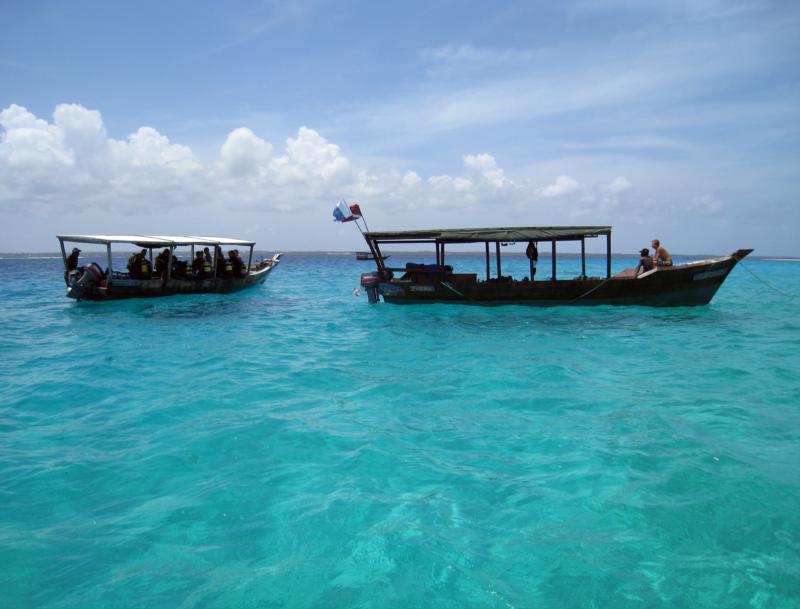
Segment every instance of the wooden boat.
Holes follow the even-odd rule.
[[[374,255],[370,252],[366,252],[360,251],[356,253],[356,259],[362,261],[366,261],[375,260]],[[384,260],[388,259],[391,255],[383,255],[382,258]]]
[[[67,296],[79,300],[110,300],[132,298],[168,296],[176,294],[225,293],[235,292],[256,285],[263,284],[269,274],[280,262],[281,254],[277,253],[272,258],[253,265],[253,251],[255,242],[243,240],[216,237],[121,235],[58,235],[64,262]],[[130,244],[149,253],[149,260],[144,258],[143,267],[153,268],[153,249],[168,252],[165,268],[160,277],[154,272],[144,270],[136,276],[114,269],[112,263],[112,244]],[[238,276],[233,276],[231,265],[218,264],[216,259],[200,272],[192,273],[191,264],[195,257],[195,248],[208,248],[212,253],[223,246],[230,248],[249,248],[249,255]],[[106,268],[95,262],[70,270],[65,243],[105,245],[106,253]],[[181,261],[174,255],[177,247],[189,247],[191,258],[187,261]]]
[[[362,274],[361,286],[367,291],[370,302],[377,302],[380,295],[386,303],[401,304],[442,302],[487,305],[514,304],[541,306],[564,305],[604,305],[691,306],[707,304],[737,263],[754,250],[740,249],[728,256],[669,266],[659,266],[636,277],[633,268],[611,276],[611,226],[580,226],[575,227],[530,227],[455,229],[364,233],[365,239],[376,261],[377,272]],[[551,277],[542,280],[518,279],[502,275],[500,244],[512,242],[549,243],[551,251]],[[482,280],[474,273],[456,273],[446,262],[446,244],[485,243],[486,277]],[[405,267],[393,268],[386,265],[381,256],[381,247],[385,244],[431,244],[435,246],[436,263],[429,265],[408,263]],[[557,244],[566,241],[581,241],[581,273],[576,279],[559,279],[556,272]],[[590,277],[586,275],[586,239],[606,236],[606,277]],[[496,275],[492,277],[490,266],[490,244],[495,244]]]

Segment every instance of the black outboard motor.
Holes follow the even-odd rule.
[[[367,294],[369,303],[374,304],[378,302],[379,284],[380,277],[378,272],[361,273],[361,287],[364,288]]]
[[[69,286],[67,294],[71,297],[80,300],[93,292],[96,287],[102,284],[105,278],[105,274],[101,267],[95,263],[91,263],[88,265],[69,272],[68,278]]]
[[[91,263],[84,268],[84,272],[74,284],[86,289],[100,284],[103,279],[105,274],[99,265],[95,263]]]

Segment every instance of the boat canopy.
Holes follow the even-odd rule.
[[[254,246],[256,242],[243,240],[219,237],[186,236],[152,235],[58,235],[57,238],[62,241],[99,244],[107,245],[113,243],[128,243],[137,245],[141,247],[172,247],[194,245],[236,245],[244,247]]]
[[[489,228],[441,229],[387,232],[368,232],[363,234],[366,239],[383,242],[424,241],[434,241],[440,243],[514,242],[520,241],[561,241],[580,240],[601,235],[611,235],[611,226],[577,226],[571,227],[559,226],[557,227],[511,227]]]

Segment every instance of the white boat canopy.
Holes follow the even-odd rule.
[[[256,242],[243,240],[220,237],[152,235],[57,235],[58,239],[63,242],[90,243],[108,245],[112,243],[129,243],[144,247],[170,247],[194,245],[234,245],[252,247]]]

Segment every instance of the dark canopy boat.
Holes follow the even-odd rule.
[[[611,226],[580,226],[575,227],[523,227],[428,230],[392,232],[365,232],[364,237],[377,264],[377,272],[362,274],[361,284],[374,304],[382,294],[384,302],[397,304],[442,302],[487,305],[516,304],[540,306],[565,305],[603,305],[692,306],[707,304],[737,263],[754,250],[740,249],[728,256],[668,266],[658,266],[637,276],[632,268],[611,276]],[[502,275],[500,246],[512,242],[549,243],[551,250],[551,277],[545,280],[513,279]],[[484,243],[486,259],[486,279],[480,280],[476,273],[456,273],[446,262],[445,249],[447,244],[465,244]],[[381,246],[394,244],[434,244],[437,263],[428,265],[409,263],[401,268],[387,266],[381,253]],[[556,272],[557,244],[566,241],[579,241],[581,245],[581,275],[572,279],[559,279]],[[605,277],[589,277],[586,273],[586,239],[606,236],[606,254]],[[496,276],[491,277],[490,258],[490,244],[495,244]],[[529,245],[534,253],[528,258],[538,258],[538,248]]]
[[[64,262],[67,296],[79,300],[110,300],[130,298],[167,296],[176,294],[221,293],[235,292],[256,285],[263,284],[269,274],[280,261],[281,254],[277,253],[270,258],[253,265],[253,251],[255,242],[230,238],[185,236],[105,235],[58,235]],[[149,261],[146,256],[138,260],[137,273],[113,270],[111,245],[120,243],[133,245],[149,252]],[[71,264],[64,243],[104,245],[106,250],[106,268],[95,262],[82,266]],[[201,269],[192,270],[192,262],[195,258],[195,248],[209,248],[210,252],[221,252],[222,245],[229,248],[250,248],[246,265],[240,258],[235,265],[233,259],[223,259],[211,254],[211,260]],[[160,273],[153,272],[153,249],[164,251],[163,268]],[[191,258],[187,261],[181,261],[174,255],[177,247],[189,247]]]
[[[356,252],[356,259],[362,261],[369,261],[374,260],[374,255],[370,252],[358,251],[360,252]],[[385,254],[382,258],[385,260],[391,256]]]

